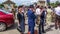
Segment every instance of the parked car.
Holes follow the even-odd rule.
[[[0,8],[0,31],[3,31],[7,29],[7,27],[9,27],[14,24],[14,18],[13,14],[8,12],[4,10],[1,10]]]

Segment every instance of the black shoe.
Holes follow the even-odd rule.
[[[57,30],[59,28],[54,28]]]
[[[47,33],[44,31],[42,31],[42,33]]]
[[[43,34],[41,32],[38,34]]]

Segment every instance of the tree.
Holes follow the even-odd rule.
[[[56,3],[56,5],[60,3],[59,1],[56,1],[55,5]]]
[[[56,3],[50,3],[50,6],[56,7],[60,2],[58,1],[54,2]]]
[[[0,8],[4,7],[4,5],[2,4],[0,4]]]

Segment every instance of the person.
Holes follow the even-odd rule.
[[[36,9],[36,15],[40,15],[40,6],[37,6]]]
[[[48,22],[46,22],[49,26],[52,22],[52,15],[53,9],[52,11],[51,6],[48,6],[47,11],[47,17],[46,21]]]
[[[35,24],[35,19],[36,17],[34,13],[35,13],[34,6],[32,5],[31,4],[27,13],[28,17],[28,23],[29,31],[27,31],[31,33],[29,34],[34,34],[34,30]]]
[[[60,2],[57,7],[55,9],[55,29],[59,29],[58,28],[60,29]]]
[[[11,13],[13,13],[14,15],[15,18],[15,12],[16,13],[14,9],[12,9]]]
[[[42,5],[40,9],[41,9],[40,21],[39,28],[39,34],[43,34],[41,32],[45,33],[44,28],[44,13],[45,15],[44,10]],[[41,31],[41,29],[42,29],[42,30]]]
[[[46,25],[46,21],[47,13],[47,7],[44,7],[44,25]]]
[[[21,34],[24,34],[25,30],[25,22],[24,13],[22,11],[22,7],[24,6],[19,6],[18,8],[18,12],[17,17],[19,22],[18,25],[19,26],[21,30]]]
[[[40,13],[41,15],[40,10],[40,6],[37,6],[36,8],[36,12],[35,13],[37,17],[36,19],[36,23],[39,24],[40,22]]]
[[[56,21],[55,20],[55,10],[53,6],[52,8],[53,12],[52,13],[52,22]]]

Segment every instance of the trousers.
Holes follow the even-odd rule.
[[[43,34],[40,32],[44,32],[44,18],[41,18],[39,26],[39,34]]]
[[[29,30],[30,34],[34,34],[34,26],[29,26]]]

